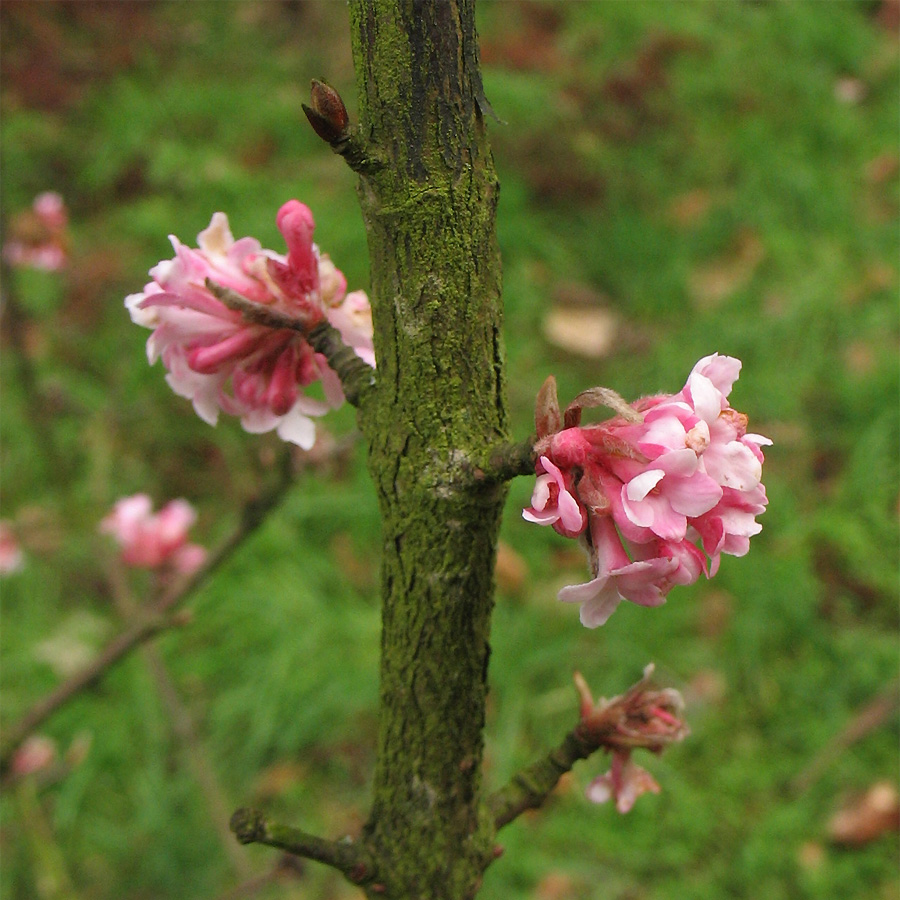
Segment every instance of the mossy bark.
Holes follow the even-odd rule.
[[[495,229],[498,186],[486,134],[474,26],[474,0],[352,0],[350,7],[360,115],[359,137],[365,144],[367,161],[358,188],[368,236],[377,360],[377,386],[361,410],[361,423],[369,444],[369,465],[383,513],[383,615],[380,730],[371,815],[363,841],[377,868],[372,897],[454,899],[473,896],[492,851],[494,826],[482,803],[481,767],[495,548],[505,491],[502,485],[475,482],[470,467],[506,435],[499,260]]]

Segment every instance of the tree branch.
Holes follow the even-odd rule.
[[[184,616],[172,615],[173,610],[209,578],[262,523],[268,514],[281,500],[292,477],[290,466],[290,454],[286,453],[278,480],[260,495],[245,504],[239,524],[219,548],[209,555],[204,565],[191,575],[175,583],[150,607],[142,618],[122,631],[108,643],[95,660],[40,700],[17,722],[5,729],[0,747],[0,777],[6,774],[16,750],[26,737],[73,697],[102,678],[109,669],[135,648],[160,632],[175,625],[184,623]]]
[[[679,717],[684,705],[679,693],[672,689],[654,689],[650,681],[654,668],[652,663],[645,668],[643,677],[623,694],[608,701],[602,698],[595,703],[583,677],[576,671],[574,679],[580,698],[580,721],[556,749],[515,775],[508,784],[488,797],[487,806],[498,830],[528,809],[541,806],[564,773],[569,772],[575,763],[602,748],[625,756],[638,747],[657,753],[686,736],[689,731]]]
[[[519,475],[534,475],[536,458],[534,435],[527,440],[519,443],[502,443],[490,448],[487,458],[481,465],[474,467],[473,476],[477,482],[488,483],[499,483],[508,481]]]
[[[362,403],[365,393],[375,385],[375,371],[344,343],[340,332],[325,319],[310,327],[306,322],[249,300],[232,290],[206,278],[205,285],[225,306],[240,313],[245,321],[274,329],[286,329],[295,331],[303,335],[315,351],[322,354],[339,377],[345,396],[351,405],[358,406]]]
[[[311,85],[311,106],[302,103],[303,111],[316,134],[326,142],[335,153],[343,157],[352,170],[361,175],[371,174],[384,166],[384,161],[376,157],[373,151],[373,145],[363,137],[360,129],[350,126],[346,108],[338,92],[330,85],[313,78]]]
[[[589,757],[598,747],[583,739],[576,728],[567,734],[559,746],[515,775],[507,785],[491,794],[486,803],[498,830],[529,809],[541,807],[555,787],[562,775],[571,770],[575,762]]]
[[[371,863],[363,854],[359,845],[349,840],[333,841],[324,839],[290,826],[269,822],[262,812],[248,808],[239,808],[231,817],[230,828],[241,844],[258,843],[281,849],[296,856],[314,860],[341,871],[355,885],[373,880],[373,869]]]

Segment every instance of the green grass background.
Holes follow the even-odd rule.
[[[552,371],[564,402],[586,387],[607,384],[627,397],[680,387],[697,358],[717,350],[745,361],[731,400],[773,441],[764,471],[771,504],[748,557],[724,560],[716,580],[679,590],[657,611],[624,604],[605,628],[587,632],[554,593],[586,573],[568,541],[520,520],[532,484],[521,478],[512,487],[502,538],[527,566],[523,584],[499,592],[494,627],[486,780],[495,787],[557,740],[574,720],[573,668],[581,669],[597,693],[619,694],[653,659],[661,681],[685,692],[692,735],[662,757],[643,760],[664,788],[625,816],[585,801],[581,789],[605,767],[600,757],[579,765],[544,809],[503,830],[505,853],[487,872],[481,897],[646,900],[891,898],[898,888],[896,833],[850,850],[829,843],[826,823],[843,801],[898,772],[897,712],[829,758],[828,751],[873,698],[897,694],[898,426],[898,40],[889,5],[872,2],[486,2],[478,9],[486,92],[503,124],[489,123],[502,184],[500,213],[510,397],[516,436],[528,435],[535,392]],[[244,434],[233,420],[210,429],[145,361],[146,332],[130,324],[121,299],[144,285],[148,268],[170,254],[166,234],[191,242],[215,210],[227,210],[236,236],[252,234],[279,250],[274,212],[290,196],[306,201],[316,216],[318,241],[357,288],[367,284],[366,246],[351,174],[306,127],[300,110],[311,77],[327,77],[355,107],[345,6],[330,2],[7,2],[2,6],[2,213],[6,220],[44,189],[60,190],[71,209],[73,253],[65,274],[18,272],[3,286],[26,320],[15,341],[3,330],[2,509],[25,543],[27,567],[2,583],[2,721],[10,723],[60,679],[38,648],[46,639],[96,648],[118,627],[106,574],[111,550],[95,528],[117,497],[146,490],[158,504],[182,495],[200,508],[196,538],[211,546],[233,527],[238,508],[271,473],[279,440]],[[327,475],[303,472],[271,519],[192,600],[193,623],[157,641],[230,803],[261,805],[282,819],[330,836],[355,831],[365,819],[376,715],[378,634],[378,514],[359,446],[348,464]],[[65,747],[80,733],[91,736],[91,752],[70,775],[32,796],[21,786],[6,791],[0,807],[0,897],[24,898],[223,898],[238,882],[140,653],[50,719],[43,731]],[[549,311],[572,297],[616,311],[621,323],[615,350],[599,359],[582,358],[548,343],[543,326]],[[358,895],[328,870],[311,864],[253,896],[321,900]],[[325,424],[337,435],[353,430],[353,411],[343,409]],[[273,863],[274,851],[252,846],[245,856],[261,872]]]

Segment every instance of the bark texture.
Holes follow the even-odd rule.
[[[499,262],[495,225],[498,187],[482,115],[483,100],[474,27],[474,0],[352,0],[350,8],[360,114],[357,138],[366,151],[358,189],[368,236],[378,369],[376,386],[359,412],[383,518],[381,713],[372,810],[364,839],[367,855],[376,862],[371,897],[453,899],[473,896],[492,853],[494,824],[482,801],[481,763],[495,550],[505,486],[471,478],[474,462],[506,437]]]

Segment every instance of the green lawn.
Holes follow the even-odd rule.
[[[502,537],[528,571],[521,583],[503,581],[495,612],[486,781],[497,787],[573,725],[575,668],[606,696],[622,692],[652,659],[660,679],[685,693],[692,736],[660,758],[641,759],[664,788],[625,816],[585,801],[582,788],[605,767],[600,757],[578,765],[545,809],[509,825],[480,897],[558,900],[828,900],[896,897],[897,833],[849,849],[830,842],[827,822],[843,803],[898,772],[897,702],[857,732],[853,721],[877,698],[897,701],[898,625],[898,38],[888,5],[875,2],[606,2],[484,3],[479,12],[486,93],[503,124],[489,124],[502,185],[500,214],[510,398],[516,437],[529,434],[535,392],[552,371],[563,402],[599,383],[628,396],[679,389],[698,358],[718,350],[745,362],[731,399],[773,443],[763,472],[771,503],[747,558],[726,558],[716,579],[676,590],[658,611],[625,604],[604,628],[588,632],[554,594],[587,573],[569,541],[520,519],[532,481],[513,483]],[[46,189],[62,192],[71,210],[72,258],[65,273],[4,272],[1,511],[25,544],[26,568],[2,582],[2,722],[8,725],[62,678],[59,665],[99,647],[119,628],[109,578],[113,551],[96,526],[118,497],[144,490],[159,504],[183,495],[200,509],[194,537],[210,547],[230,534],[242,504],[274,478],[283,447],[275,436],[248,436],[231,420],[210,429],[145,361],[146,331],[131,325],[121,300],[144,285],[148,268],[169,255],[168,233],[191,243],[216,209],[228,212],[234,232],[280,250],[274,212],[293,196],[315,212],[318,240],[356,288],[367,285],[366,246],[351,173],[308,128],[300,110],[311,77],[326,77],[355,109],[345,5],[334,2],[5,2],[2,8],[2,215],[5,223]],[[195,724],[201,753],[230,806],[260,804],[281,819],[330,836],[354,832],[365,820],[375,727],[378,651],[378,513],[359,444],[321,471],[300,461],[294,485],[265,524],[189,602],[193,620],[155,643]],[[65,751],[74,739],[91,741],[84,761],[52,785],[12,785],[0,803],[2,900],[217,898],[277,858],[267,847],[227,852],[144,654],[136,653],[42,728]],[[547,315],[577,307],[615,313],[615,346],[598,357],[580,356],[547,340]],[[359,895],[329,871],[308,863],[300,877],[282,877],[252,896],[325,900]],[[353,431],[353,410],[344,409],[325,423],[335,436]]]

